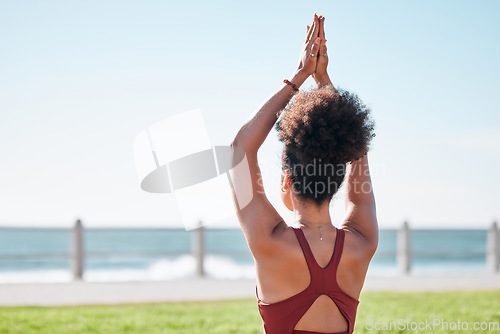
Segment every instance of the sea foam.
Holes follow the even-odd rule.
[[[171,280],[194,277],[196,273],[196,261],[194,256],[185,254],[173,260],[168,260],[164,259],[153,262],[148,268],[142,269],[89,269],[84,272],[83,280],[89,282],[119,282],[142,281],[160,281]],[[254,279],[256,276],[253,264],[239,264],[227,257],[210,255],[207,255],[204,260],[205,277],[219,279]],[[72,281],[72,276],[69,270],[56,269],[58,270],[36,270],[14,271],[6,271],[0,272],[0,283],[45,283],[68,282]]]

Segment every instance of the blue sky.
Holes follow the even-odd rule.
[[[316,1],[312,3],[293,1],[276,2],[104,1],[71,2],[65,1],[3,1],[0,5],[0,225],[69,226],[78,217],[88,226],[179,226],[180,215],[172,195],[154,195],[140,190],[133,158],[132,141],[139,132],[168,116],[201,107],[212,144],[228,144],[247,117],[294,72],[306,28],[315,12],[326,16],[325,27],[330,60],[329,71],[334,85],[356,92],[372,109],[377,135],[369,155],[380,227],[396,227],[406,218],[414,227],[485,227],[499,217],[500,112],[497,100],[500,78],[499,1],[433,1]],[[279,200],[279,143],[273,129],[258,155],[268,196],[286,219],[291,217]],[[337,196],[331,212],[335,222],[342,219],[341,196]],[[225,225],[237,227],[235,217]],[[314,84],[308,79],[303,88]]]

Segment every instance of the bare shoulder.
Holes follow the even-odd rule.
[[[339,265],[338,282],[341,288],[352,297],[358,299],[363,286],[370,262],[374,254],[375,250],[367,241],[365,237],[355,230],[345,226],[341,226],[338,230],[343,230],[345,234],[343,250]]]
[[[260,257],[264,259],[268,260],[272,259],[274,254],[282,258],[284,254],[291,255],[291,251],[297,249],[297,245],[298,241],[294,231],[293,232],[293,227],[287,225],[285,221],[281,221],[280,223],[276,225],[272,231],[271,236],[268,241],[269,245]]]
[[[302,268],[306,265],[304,257],[296,236],[293,227],[289,226],[283,221],[275,227],[269,240],[269,245],[259,253],[254,254],[254,258],[258,273],[257,279],[260,283],[260,287],[263,293],[269,292],[269,286],[274,287],[271,289],[276,289],[277,281],[281,287],[287,282],[292,285],[295,276],[300,274],[297,268]]]
[[[273,231],[271,239],[274,245],[280,248],[285,249],[289,249],[296,248],[298,241],[293,227],[288,225],[284,221],[280,222]]]
[[[345,232],[344,249],[345,256],[356,262],[369,263],[376,250],[378,241],[368,240],[365,236],[355,229],[345,225],[338,228],[341,229]]]

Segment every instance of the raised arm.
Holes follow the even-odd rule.
[[[257,151],[263,143],[283,109],[288,103],[294,94],[294,90],[291,85],[285,84],[260,106],[250,117],[240,129],[234,138],[232,144],[244,149],[248,153]],[[297,70],[290,80],[297,88],[300,87],[309,75],[303,71]]]
[[[285,84],[259,107],[250,117],[238,131],[231,144],[234,150],[241,149],[245,152],[245,156],[247,160],[249,173],[244,169],[233,168],[230,173],[233,184],[232,190],[237,216],[250,248],[255,257],[268,253],[271,249],[273,232],[284,221],[268,200],[265,194],[259,165],[257,159],[257,152],[277,120],[280,113],[293,96],[295,91],[316,69],[317,54],[319,50],[319,20],[315,13],[313,24],[307,32],[302,48],[298,66],[291,78],[287,79],[294,85]],[[240,207],[238,200],[238,191],[246,192],[251,185],[252,196],[250,201],[245,207]]]
[[[368,159],[366,154],[360,159],[347,164],[345,179],[345,198],[346,218],[342,225],[347,229],[358,235],[364,249],[371,254],[375,252],[378,242],[378,225],[376,217],[376,209],[369,168]]]
[[[279,116],[279,114],[288,103],[295,93],[293,86],[289,84],[283,84],[279,90],[275,93],[260,106],[256,110],[239,130],[232,142],[246,151],[257,151],[263,143]],[[319,34],[319,19],[316,14],[311,28],[307,32],[306,38],[302,47],[298,66],[289,80],[298,89],[309,76],[316,71],[317,56],[320,46],[320,42],[317,38]]]

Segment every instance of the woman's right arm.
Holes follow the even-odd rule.
[[[362,242],[363,247],[371,256],[375,252],[378,242],[378,225],[376,217],[376,208],[369,169],[368,158],[366,154],[363,157],[347,164],[345,179],[345,200],[346,218],[341,225],[350,230],[358,236]]]

